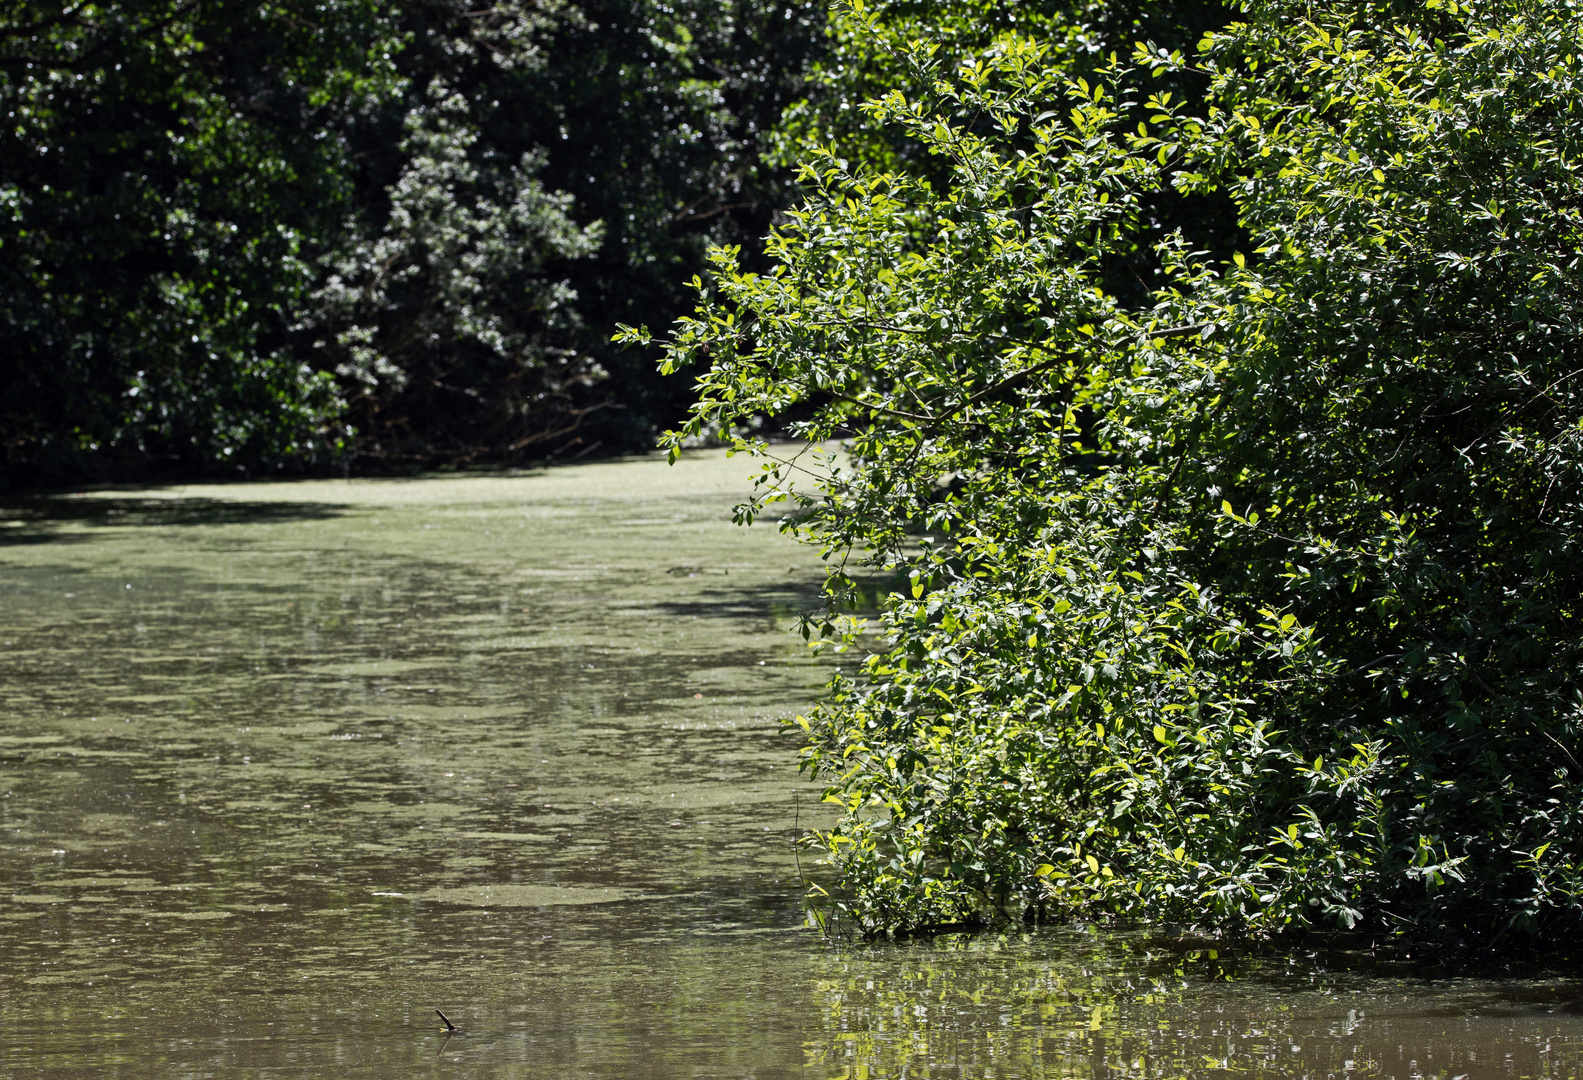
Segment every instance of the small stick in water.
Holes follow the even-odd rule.
[[[445,1015],[445,1014],[436,1008],[435,1011],[444,1023],[446,1032],[454,1032],[459,1030]]]

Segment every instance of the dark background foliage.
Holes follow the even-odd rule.
[[[372,3],[297,4],[141,3],[92,8],[68,3],[7,3],[0,19],[0,98],[7,120],[0,132],[0,428],[7,476],[37,482],[158,467],[196,468],[244,457],[257,464],[321,460],[333,442],[324,427],[335,411],[333,386],[286,352],[292,313],[312,283],[304,249],[336,229],[351,194],[345,143],[338,136],[358,108],[392,95],[391,30]]]
[[[689,311],[694,297],[686,283],[703,268],[710,243],[734,244],[757,253],[774,215],[795,197],[790,169],[764,164],[760,153],[785,107],[806,93],[804,70],[819,46],[825,7],[818,3],[693,3],[642,11],[629,0],[586,4],[587,17],[601,29],[570,28],[555,48],[569,60],[542,100],[567,136],[545,172],[557,188],[572,192],[589,217],[605,222],[607,240],[591,261],[572,268],[570,279],[589,318],[588,348],[611,374],[607,395],[618,407],[591,419],[588,437],[622,449],[650,449],[661,428],[680,420],[693,392],[686,380],[661,378],[652,355],[611,344],[616,324]]]
[[[518,461],[547,454],[646,449],[689,403],[686,382],[660,379],[650,358],[609,344],[617,321],[678,316],[692,301],[685,283],[703,268],[708,243],[759,245],[775,211],[790,200],[789,173],[760,163],[760,144],[787,104],[803,93],[803,70],[816,43],[823,12],[813,4],[697,2],[667,6],[638,0],[593,1],[539,11],[527,42],[459,50],[454,43],[483,36],[468,5],[435,5],[410,11],[406,28],[415,42],[398,61],[413,88],[442,82],[461,96],[478,137],[468,158],[506,163],[537,153],[543,188],[568,196],[563,214],[580,225],[599,225],[598,244],[550,253],[539,272],[562,287],[561,311],[526,310],[539,339],[525,356],[504,358],[457,346],[456,334],[398,365],[408,374],[401,388],[380,388],[358,400],[352,415],[361,433],[354,463],[435,464],[459,461]],[[369,131],[362,174],[372,217],[390,213],[385,194],[410,156],[399,149],[403,115],[392,112]],[[509,308],[520,293],[504,279],[493,286]],[[408,302],[391,313],[398,324],[420,306]],[[515,46],[523,56],[514,64],[501,64],[501,53]]]
[[[820,5],[713,0],[668,5],[637,0],[473,5],[432,1],[388,10],[366,3],[248,5],[201,0],[161,4],[12,3],[0,13],[0,98],[10,119],[0,138],[0,422],[7,478],[28,485],[102,477],[415,467],[646,447],[687,405],[687,386],[655,375],[652,361],[608,344],[617,319],[668,319],[685,309],[708,242],[755,245],[789,197],[788,170],[761,162],[761,146],[787,104],[798,98],[825,19]]]

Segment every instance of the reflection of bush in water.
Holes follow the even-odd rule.
[[[1108,960],[1071,950],[1069,957],[1027,959],[1028,940],[940,940],[918,950],[903,946],[865,950],[832,960],[830,973],[815,983],[815,1011],[822,1027],[805,1042],[810,1065],[823,1065],[833,1075],[883,1077],[915,1074],[919,1065],[954,1067],[964,1075],[1055,1076],[1077,1072],[1092,1076],[1182,1074],[1203,1069],[1198,1060],[1212,1051],[1208,1043],[1183,1040],[1173,1020],[1192,1010],[1188,975],[1202,988],[1204,976],[1227,975],[1213,950],[1161,956],[1145,951],[1129,969],[1117,969],[1117,942],[1107,939]]]
[[[1538,995],[1510,983],[1388,982],[1291,962],[1285,955],[1239,963],[1209,949],[1181,947],[1122,935],[1069,932],[957,939],[856,949],[834,956],[816,984],[804,1051],[817,1075],[847,1077],[1038,1077],[1223,1079],[1224,1075],[1394,1077],[1424,1073],[1475,1073],[1491,1045],[1481,1017],[1498,1026],[1509,1075],[1575,1076],[1583,1062],[1583,1041],[1567,1038],[1556,1014],[1571,1011],[1577,988],[1557,983]]]

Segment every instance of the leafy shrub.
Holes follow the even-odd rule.
[[[1575,4],[1394,7],[1262,0],[1192,55],[1145,45],[1083,79],[1050,67],[1042,44],[1012,35],[948,71],[919,43],[903,52],[916,90],[893,90],[863,108],[934,157],[927,170],[864,171],[827,152],[805,166],[806,200],[771,238],[772,271],[746,274],[726,249],[695,313],[666,342],[668,368],[708,358],[687,436],[797,409],[813,445],[844,438],[843,452],[770,461],[744,518],[789,498],[788,527],[828,548],[832,604],[850,596],[849,557],[910,580],[880,621],[888,645],[804,719],[805,758],[845,813],[823,840],[840,877],[833,903],[872,933],[983,919],[1100,912],[1139,914],[1238,933],[1355,926],[1468,941],[1575,930],[1583,881],[1580,648],[1583,367],[1579,362],[1580,12]],[[1217,261],[1176,232],[1153,244],[1150,289],[1120,296],[1104,287],[1108,267],[1132,255],[1164,190],[1229,193],[1248,238],[1245,251]],[[1154,89],[1160,75],[1204,80],[1201,101]],[[830,613],[821,631],[848,645],[863,628]]]

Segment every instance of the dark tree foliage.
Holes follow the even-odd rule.
[[[343,130],[351,114],[392,93],[392,33],[376,5],[356,0],[240,4],[218,1],[90,5],[61,0],[11,0],[0,13],[0,296],[0,435],[7,475],[32,482],[125,468],[316,462],[335,451],[337,402],[333,381],[288,349],[292,324],[314,281],[312,254],[322,236],[335,234],[350,195]]]
[[[687,405],[686,386],[663,383],[646,360],[610,345],[616,319],[674,316],[709,241],[754,244],[787,197],[786,173],[759,164],[764,135],[796,96],[823,17],[817,6],[793,3],[512,0],[488,7],[438,0],[388,9],[369,3],[235,5],[224,0],[79,6],[63,1],[0,8],[0,97],[9,119],[0,139],[0,420],[7,475],[26,484],[95,476],[275,469],[414,467],[643,446]]]
[[[400,29],[410,43],[395,59],[408,93],[354,135],[363,205],[323,292],[314,341],[320,365],[338,371],[349,391],[357,466],[517,460],[564,452],[645,448],[689,403],[685,382],[661,380],[647,359],[609,344],[618,319],[680,312],[691,303],[684,282],[702,267],[708,242],[757,244],[787,193],[788,173],[760,165],[762,135],[802,86],[802,72],[815,39],[812,7],[795,4],[591,0],[484,12],[460,2],[404,7]]]
[[[535,104],[550,152],[545,179],[575,196],[582,213],[604,223],[606,240],[592,259],[568,268],[589,325],[586,348],[610,374],[607,396],[615,407],[590,418],[587,439],[613,448],[648,449],[662,428],[679,421],[694,398],[687,380],[661,376],[647,353],[618,346],[609,340],[619,323],[677,317],[691,308],[695,296],[687,282],[705,268],[710,244],[739,245],[754,264],[770,224],[795,195],[791,167],[765,163],[764,154],[784,110],[807,93],[806,72],[821,45],[826,6],[821,0],[695,0],[666,4],[637,0],[584,0],[585,23],[568,25],[552,46],[557,63]]]
[[[321,260],[321,280],[300,326],[302,353],[338,377],[353,435],[347,467],[404,467],[533,455],[549,440],[573,430],[586,403],[577,395],[601,378],[598,368],[580,349],[583,322],[561,267],[596,251],[602,233],[598,223],[578,224],[574,198],[548,188],[540,176],[546,157],[535,97],[549,66],[546,43],[562,26],[581,22],[577,10],[555,3],[503,4],[484,9],[454,0],[402,6],[397,30],[404,46],[395,58],[403,91],[347,131],[357,193],[335,245]]]

